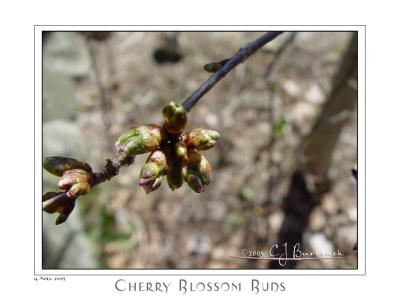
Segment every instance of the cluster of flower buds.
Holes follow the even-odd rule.
[[[44,162],[44,168],[49,172],[54,175],[61,177],[58,183],[58,188],[65,190],[65,193],[50,192],[45,195],[43,200],[44,202],[58,195],[64,194],[65,196],[62,201],[55,202],[46,206],[44,210],[49,213],[54,213],[56,212],[60,214],[56,221],[56,224],[60,224],[66,221],[66,220],[74,208],[76,199],[77,197],[88,193],[93,182],[93,173],[91,168],[88,164],[72,158],[54,156],[52,157],[47,157]]]
[[[162,131],[160,126],[152,124],[145,126],[139,126],[131,129],[119,137],[115,145],[119,153],[124,153],[130,156],[134,156],[139,154],[143,154],[152,151],[156,150],[159,146],[162,140]]]
[[[150,154],[140,173],[139,185],[143,187],[146,193],[151,192],[159,188],[164,177],[166,176],[169,187],[173,190],[182,186],[183,182],[186,182],[190,188],[199,193],[204,191],[204,186],[210,184],[211,170],[211,164],[198,150],[207,150],[213,147],[219,138],[219,134],[216,131],[199,128],[195,129],[190,132],[184,132],[187,122],[187,113],[183,106],[172,101],[164,107],[162,112],[164,121],[162,126],[153,125],[141,126],[133,128],[119,137],[115,145],[120,155],[121,154],[132,156],[149,152]]]

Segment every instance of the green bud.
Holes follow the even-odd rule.
[[[139,181],[139,185],[145,190],[146,194],[150,193],[150,192],[154,191],[160,187],[163,179],[165,175],[161,175],[161,173],[159,176],[151,179],[150,178],[148,179],[140,178]]]
[[[165,106],[162,111],[164,119],[164,127],[167,132],[171,134],[178,134],[182,133],[187,123],[187,113],[183,106],[174,102],[171,102]]]
[[[167,160],[165,155],[163,151],[159,150],[158,150],[151,153],[146,161],[146,163],[152,162],[156,164],[159,168],[164,169],[165,169],[167,164]]]
[[[76,198],[80,195],[87,194],[90,190],[91,185],[92,181],[92,175],[93,174],[81,169],[74,169],[65,171],[63,175],[58,183],[58,187],[61,189],[67,189],[66,195],[70,198]]]
[[[166,162],[166,158],[163,152],[159,150],[152,152],[148,158],[145,165],[142,168],[140,174],[139,185],[143,187],[146,193],[146,194],[151,192],[159,188],[162,182],[162,180],[165,174],[166,170],[167,163]]]
[[[131,129],[119,137],[117,142],[115,144],[116,149],[117,147],[118,152],[126,153],[128,155],[133,156],[149,152],[156,150],[159,146],[162,139],[161,128],[160,126],[151,124],[146,126],[140,126]]]
[[[206,72],[214,73],[216,72],[226,64],[230,59],[225,59],[218,62],[215,62],[209,63],[205,65],[204,66],[204,70],[208,71]]]
[[[187,157],[187,147],[185,143],[181,141],[180,141],[175,144],[175,153],[178,158],[182,160],[185,160]]]
[[[185,168],[184,166],[183,173],[184,179],[185,181],[191,189],[198,193],[200,193],[204,191],[204,186],[200,178],[197,174],[196,170],[188,166],[186,166]]]
[[[73,169],[82,169],[87,171],[90,172],[92,171],[90,166],[86,163],[80,161],[73,158],[64,157],[56,156],[52,156],[50,157],[46,157],[44,161],[43,166],[48,172],[54,175],[61,177],[65,171]]]
[[[202,156],[198,150],[191,148],[193,149],[189,149],[188,154],[189,162],[188,160],[188,165],[189,165],[196,168],[199,163],[200,163],[201,159]]]
[[[210,183],[212,167],[210,163],[205,157],[205,156],[199,153],[200,152],[194,149],[190,149],[189,153],[188,151],[188,156],[189,160],[188,164],[191,168],[195,169],[203,184],[205,185],[209,185]]]
[[[209,185],[211,181],[211,173],[212,169],[211,165],[207,159],[206,160],[205,156],[201,155],[201,159],[198,165],[197,166],[197,171],[199,176],[201,180],[204,185]]]
[[[217,142],[220,136],[218,132],[211,130],[204,129],[200,128],[196,128],[189,133],[188,137],[187,146],[196,148],[198,150],[207,150],[213,147]]]
[[[188,153],[188,159],[189,159],[187,167],[184,171],[184,179],[188,184],[194,191],[199,193],[204,191],[204,186],[210,184],[211,176],[211,169],[212,171],[211,165],[208,160],[195,149],[190,149]]]

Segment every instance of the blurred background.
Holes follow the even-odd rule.
[[[190,112],[188,129],[200,127],[216,130],[222,134],[217,146],[203,153],[213,165],[212,181],[203,194],[196,194],[186,186],[172,192],[165,181],[160,189],[147,195],[138,185],[139,173],[147,155],[136,156],[136,164],[121,169],[119,176],[92,189],[88,195],[79,197],[76,208],[65,224],[54,226],[56,216],[43,213],[43,268],[57,269],[188,268],[283,268],[275,261],[240,259],[241,250],[268,252],[273,245],[287,243],[289,250],[299,241],[304,252],[332,253],[338,250],[350,258],[291,261],[284,268],[318,269],[357,268],[356,248],[357,238],[357,185],[355,168],[357,160],[357,33],[345,32],[286,32],[237,67],[212,89]],[[263,34],[259,32],[44,32],[43,37],[43,157],[54,155],[73,157],[91,164],[96,171],[105,166],[105,160],[115,155],[114,144],[119,135],[135,124],[162,123],[161,108],[170,101],[182,102],[211,75],[202,69],[205,64],[231,57],[239,49]],[[43,171],[43,192],[56,189],[58,178]]]

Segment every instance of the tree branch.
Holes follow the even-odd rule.
[[[210,90],[228,73],[238,65],[244,61],[262,47],[266,44],[273,40],[284,32],[268,32],[256,40],[249,44],[245,47],[240,49],[237,53],[216,72],[206,81],[190,96],[185,100],[182,104],[186,111],[189,112],[194,105]]]
[[[183,106],[187,112],[211,89],[228,73],[238,65],[244,61],[264,45],[273,40],[284,32],[268,32],[256,40],[241,49],[207,80],[189,97],[182,103]],[[132,164],[134,161],[134,156],[120,156],[113,159],[107,159],[105,167],[101,171],[93,173],[93,182],[90,187],[92,187],[110,179],[119,174],[119,169],[123,166]],[[43,195],[42,209],[45,211],[50,211],[59,204],[64,202],[69,199],[66,194],[66,192],[55,193],[55,196],[49,198],[48,195],[55,192],[50,192]],[[104,104],[105,100],[104,97],[105,93],[102,85],[98,78],[96,78],[96,82],[102,94],[102,103]],[[61,223],[65,221],[64,219]]]

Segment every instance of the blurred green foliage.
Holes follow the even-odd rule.
[[[284,130],[287,124],[287,123],[284,116],[281,116],[279,120],[274,123],[273,129],[273,133],[275,137],[279,137],[283,135]]]

